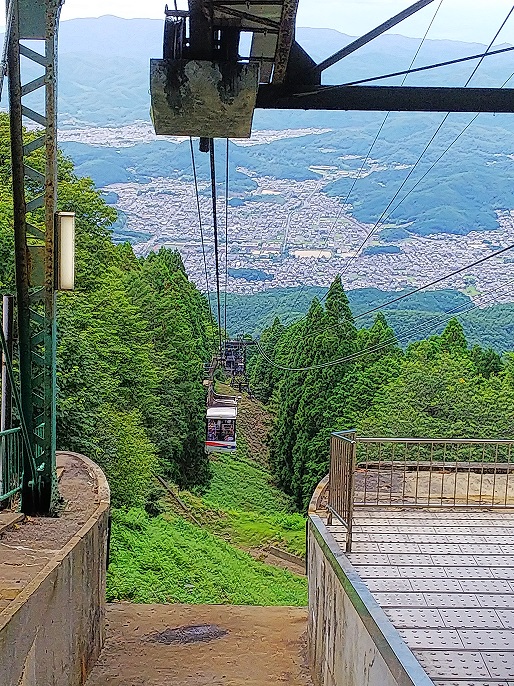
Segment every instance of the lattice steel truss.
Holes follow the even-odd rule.
[[[55,290],[55,252],[54,245],[57,192],[57,44],[58,22],[62,0],[10,0],[13,4],[8,59],[16,271],[20,365],[20,381],[23,412],[36,465],[36,479],[29,465],[25,465],[21,507],[26,512],[50,513],[55,509],[58,499],[55,464],[56,440],[56,313]],[[38,149],[44,149],[45,167],[36,170],[30,157]],[[40,69],[41,75],[28,81],[24,80],[25,66]],[[23,120],[32,128],[36,127],[36,136],[24,141]],[[31,94],[32,100],[39,94],[35,110],[27,106],[25,98]],[[26,44],[30,39],[31,47]]]

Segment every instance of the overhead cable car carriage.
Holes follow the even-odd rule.
[[[204,383],[208,386],[208,393],[206,417],[206,430],[205,453],[234,453],[237,447],[236,434],[236,427],[238,396],[232,396],[220,395],[214,392],[214,375],[219,363],[219,358],[215,357],[210,367],[208,378]]]
[[[235,451],[237,446],[236,439],[236,429],[237,407],[238,398],[234,396],[225,396],[213,394],[214,397],[207,407],[206,419],[207,425],[207,433],[205,445],[205,449],[206,453],[231,453]]]
[[[240,0],[222,6],[209,0],[189,0],[189,10],[165,8],[165,23],[162,59],[151,59],[150,73],[151,115],[156,135],[193,136],[200,138],[200,150],[210,153],[214,168],[214,138],[250,138],[259,84],[283,81],[294,34],[294,19],[297,1],[278,0],[272,3],[252,5],[250,12],[241,12]],[[245,342],[229,342],[224,350],[220,342],[220,356],[213,359],[204,382],[208,389],[205,452],[210,453],[228,453],[236,451],[236,425],[238,397],[218,395],[214,391],[214,372],[221,363],[232,380],[246,378]],[[244,57],[239,56],[240,35],[247,32],[253,33],[250,54]]]

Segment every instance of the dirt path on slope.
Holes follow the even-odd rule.
[[[85,686],[271,686],[277,684],[286,684],[290,686],[312,686],[305,662],[305,638],[307,610],[303,608],[182,605],[142,605],[123,603],[108,605],[108,619],[107,640],[104,650]]]

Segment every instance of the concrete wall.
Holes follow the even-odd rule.
[[[310,511],[308,526],[308,572],[309,594],[308,648],[311,671],[315,686],[434,686],[431,681],[356,573],[319,516]]]
[[[98,496],[96,511],[69,542],[23,590],[16,599],[0,615],[0,686],[82,686],[99,654],[104,642],[105,592],[109,504],[109,489],[102,471],[88,459],[80,456],[96,479]]]

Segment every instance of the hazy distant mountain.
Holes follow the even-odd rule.
[[[60,34],[60,78],[59,111],[61,126],[118,126],[149,119],[149,58],[161,56],[163,21],[146,19],[128,20],[107,16],[96,19],[78,19],[62,22]],[[489,230],[497,228],[496,211],[514,208],[514,131],[512,115],[482,115],[416,190],[415,196],[396,211],[392,221],[399,224],[412,223],[407,231],[417,233],[467,233],[474,228]],[[253,128],[270,129],[324,127],[332,130],[322,136],[309,136],[245,148],[232,146],[232,191],[241,194],[251,192],[255,182],[235,169],[239,166],[262,176],[272,173],[278,178],[301,180],[316,178],[313,165],[330,165],[348,169],[350,175],[325,188],[327,193],[344,199],[383,118],[383,113],[257,111]],[[364,222],[376,222],[388,200],[406,175],[405,165],[413,165],[443,115],[392,113],[371,156],[378,164],[361,181],[351,200],[355,217]],[[105,146],[76,142],[63,145],[76,162],[79,173],[92,176],[100,187],[115,182],[143,182],[162,174],[189,175],[188,147],[172,145],[165,141],[141,143],[129,147]],[[341,83],[408,68],[421,41],[396,35],[384,35],[327,71],[327,82]],[[321,60],[353,39],[332,29],[299,28],[296,39],[317,60]],[[416,59],[416,66],[484,52],[484,45],[455,42],[426,40]],[[484,60],[471,85],[499,86],[514,72],[514,52]],[[407,84],[464,85],[477,62],[470,62],[409,77]],[[430,150],[406,191],[463,129],[472,115],[452,115]],[[402,83],[398,77],[388,82]]]
[[[149,120],[149,58],[162,56],[162,41],[163,21],[147,19],[121,19],[110,15],[94,19],[76,19],[62,22],[60,32],[60,94],[59,105],[60,119],[63,124],[86,123],[109,126],[141,120]],[[326,72],[326,82],[344,82],[408,68],[419,46],[420,40],[394,35],[386,35],[380,37]],[[351,37],[330,29],[298,28],[297,40],[316,59],[322,59],[352,41]],[[426,40],[418,56],[416,66],[478,53],[485,49],[482,45],[456,42]],[[326,113],[281,113],[259,112],[256,117],[256,127],[277,128],[299,124],[305,125],[329,122],[332,127],[342,118]],[[473,85],[498,86],[514,71],[514,55],[506,55],[489,58],[482,64]],[[475,63],[468,63],[409,77],[408,83],[463,85]],[[391,83],[400,83],[401,79],[397,78]]]

